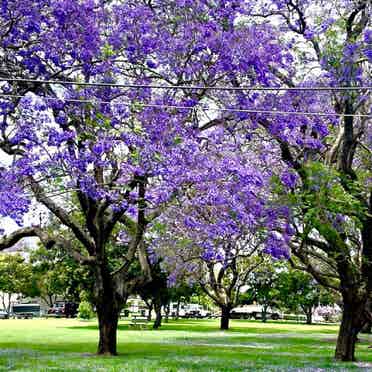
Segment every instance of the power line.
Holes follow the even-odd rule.
[[[68,102],[73,103],[77,103],[100,104],[110,104],[116,106],[121,106],[119,105],[131,107],[134,103],[126,102],[118,102],[98,100],[86,99],[71,99],[48,97],[36,96],[39,98],[46,100]],[[186,106],[171,105],[159,104],[152,104],[140,103],[138,102],[137,104],[143,107],[165,108],[186,109],[194,109],[194,107]],[[0,93],[0,97],[23,98],[27,96],[25,95],[2,94]]]
[[[209,108],[213,111],[240,113],[265,114],[272,115],[278,115],[301,116],[336,117],[341,117],[345,116],[349,117],[372,118],[372,115],[366,114],[349,114],[337,113],[315,112],[284,111],[278,110],[245,109],[223,108]],[[48,97],[42,97],[38,96],[38,98],[45,100],[61,101],[73,103],[103,104],[107,104],[117,106],[126,106],[130,107],[134,103],[126,102],[118,102],[97,100],[79,99],[64,99]],[[138,106],[152,108],[164,108],[184,110],[195,110],[196,106],[184,106],[160,104],[150,104],[138,102]],[[9,98],[23,98],[27,96],[23,95],[0,94],[0,97]]]
[[[349,91],[372,90],[372,86],[362,86],[358,87],[354,86],[336,87],[326,86],[318,87],[267,87],[251,86],[229,87],[224,86],[182,85],[171,85],[149,84],[123,84],[115,83],[93,82],[83,82],[63,80],[47,80],[37,79],[15,78],[6,78],[0,77],[0,81],[7,82],[20,82],[27,83],[50,84],[72,85],[98,87],[113,87],[122,88],[141,89],[148,88],[153,89],[176,90],[208,90],[231,91],[245,91],[249,90],[258,91]]]

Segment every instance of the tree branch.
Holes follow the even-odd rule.
[[[94,254],[94,244],[87,234],[75,223],[64,209],[56,204],[54,201],[45,194],[43,189],[32,177],[28,177],[30,184],[32,190],[34,194],[36,199],[50,210],[55,216],[59,218],[64,225],[70,228],[76,237],[87,249],[90,254]]]
[[[8,235],[3,236],[0,240],[0,251],[13,247],[14,245],[23,239],[29,237],[38,237],[42,234],[42,230],[38,227],[26,227],[18,230]]]

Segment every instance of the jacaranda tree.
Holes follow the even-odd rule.
[[[292,252],[302,263],[299,268],[307,270],[322,284],[341,293],[343,301],[343,315],[335,355],[338,360],[353,360],[357,335],[367,318],[371,319],[372,270],[372,225],[371,154],[371,103],[370,94],[371,78],[370,69],[371,55],[371,2],[367,0],[323,1],[300,1],[284,0],[254,4],[250,16],[258,22],[275,19],[293,43],[292,51],[294,59],[290,69],[274,72],[286,87],[293,88],[322,85],[337,90],[304,92],[293,90],[277,96],[266,96],[266,106],[278,110],[331,113],[338,114],[334,118],[308,115],[299,117],[279,115],[274,118],[261,118],[257,121],[280,146],[283,161],[292,167],[298,180],[294,186],[288,202],[293,206],[293,225],[297,232],[297,238],[293,241]],[[288,196],[287,192],[281,196]]]
[[[265,141],[251,140],[248,145],[245,132],[236,128],[233,137],[222,128],[209,129],[209,137],[219,138],[218,144],[208,143],[208,158],[215,161],[213,169],[208,169],[208,173],[203,182],[190,186],[183,192],[178,194],[177,201],[170,205],[159,219],[152,243],[155,255],[163,257],[163,264],[171,274],[169,278],[171,286],[181,277],[197,283],[221,311],[221,329],[228,329],[231,310],[239,304],[241,291],[248,283],[249,275],[265,261],[265,256],[271,255],[277,258],[288,258],[288,244],[291,239],[291,228],[286,222],[289,218],[287,206],[277,203],[273,195],[276,187],[273,179],[276,173],[281,173],[277,156],[272,146]],[[229,153],[228,159],[220,157],[221,152]]]
[[[116,354],[116,333],[119,314],[129,293],[148,281],[151,275],[144,239],[148,227],[177,196],[179,190],[202,183],[216,167],[215,157],[209,157],[208,146],[218,142],[219,138],[202,129],[227,122],[230,131],[247,119],[247,115],[237,113],[222,121],[217,115],[202,114],[204,110],[246,103],[247,96],[232,91],[214,91],[202,87],[219,85],[235,88],[237,84],[266,85],[278,82],[274,72],[285,69],[290,59],[288,45],[276,38],[274,26],[241,23],[247,11],[244,2],[214,1],[123,1],[76,0],[50,1],[15,0],[2,2],[0,10],[0,76],[2,80],[0,102],[0,148],[7,156],[1,169],[0,196],[0,214],[15,220],[21,227],[10,234],[1,234],[0,250],[4,250],[26,237],[38,237],[46,247],[59,246],[81,264],[90,266],[94,281],[93,301],[97,310],[100,334],[98,354]],[[23,218],[32,204],[47,209],[61,224],[60,229],[49,229],[36,224],[22,226]],[[172,86],[197,86],[193,88],[158,89],[157,84]],[[228,163],[231,154],[222,148],[219,157]],[[142,267],[142,275],[133,275],[132,264]],[[248,97],[252,104],[261,98],[251,92]],[[247,173],[246,181],[248,185],[256,180]],[[226,168],[226,179],[236,171]]]
[[[257,93],[253,101],[249,90],[242,89],[236,99],[230,102],[230,108],[237,110],[248,107],[252,110],[237,114],[231,110],[223,112],[213,122],[204,124],[203,129],[216,125],[223,125],[233,131],[235,127],[231,122],[236,116],[243,117],[248,137],[270,139],[273,147],[277,146],[282,163],[290,167],[281,174],[286,187],[277,190],[282,199],[286,199],[292,213],[292,226],[297,236],[292,242],[292,253],[303,263],[297,268],[308,271],[323,285],[339,291],[343,300],[343,315],[335,353],[336,359],[346,361],[355,359],[355,345],[358,334],[366,320],[371,318],[372,229],[371,210],[372,206],[371,181],[371,102],[370,98],[371,82],[370,73],[371,51],[371,3],[367,0],[314,1],[313,0],[251,1],[242,19],[229,28],[252,23],[267,25],[270,20],[279,27],[275,30],[292,46],[287,56],[290,65],[284,69],[270,64],[269,69],[279,79],[275,82],[286,90],[266,93]],[[232,72],[228,77],[237,89],[244,87],[244,80]]]

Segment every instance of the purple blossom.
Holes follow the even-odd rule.
[[[282,173],[281,178],[282,183],[288,188],[291,189],[295,188],[296,185],[298,181],[298,176],[292,171],[286,171]]]

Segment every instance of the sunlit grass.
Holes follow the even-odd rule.
[[[333,361],[333,354],[338,326],[328,325],[304,325],[274,322],[263,324],[259,322],[233,321],[231,330],[223,332],[218,330],[218,320],[185,320],[164,324],[161,330],[129,330],[126,321],[121,322],[118,335],[120,356],[112,358],[94,356],[98,334],[96,323],[67,319],[35,319],[31,320],[0,320],[0,371],[228,371],[268,371],[272,370],[315,371],[321,369],[329,371],[358,369],[364,367],[368,370],[372,370],[372,354],[368,346],[372,338],[362,335],[357,352],[359,363],[340,364]]]

